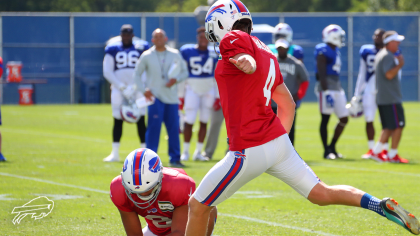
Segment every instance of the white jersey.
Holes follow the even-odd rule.
[[[374,62],[375,56],[378,51],[373,44],[368,44],[362,46],[359,52],[360,56],[360,61],[359,72],[355,90],[355,96],[361,96],[365,93],[374,95],[376,92],[376,88],[375,69]]]

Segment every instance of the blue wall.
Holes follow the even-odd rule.
[[[8,61],[23,61],[23,78],[47,78],[48,84],[35,84],[35,99],[37,103],[70,103],[70,14],[61,16],[20,16],[2,15],[3,60],[5,65]],[[169,38],[178,48],[184,44],[195,42],[197,23],[193,16],[180,16],[170,15],[148,14],[143,18],[147,21],[143,25],[141,14],[137,16],[125,16],[121,14],[95,15],[74,15],[74,48],[76,84],[91,79],[96,81],[102,77],[102,69],[103,51],[106,41],[110,38],[119,34],[119,30],[122,24],[132,24],[136,36],[144,36],[150,43],[152,31],[158,27],[165,29]],[[405,58],[402,84],[404,100],[419,100],[418,81],[418,51],[419,33],[418,16],[353,15],[353,23],[353,55],[348,55],[348,45],[341,49],[343,63],[341,81],[347,94],[349,69],[353,71],[353,89],[356,82],[359,64],[359,49],[363,44],[372,43],[372,35],[374,30],[379,27],[389,30],[396,30],[407,38],[400,46]],[[313,48],[322,39],[321,32],[324,27],[332,23],[340,25],[348,33],[348,16],[338,16],[334,14],[322,16],[303,14],[297,15],[284,15],[284,21],[292,26],[294,33],[294,42],[304,47],[304,62],[311,76],[310,85],[305,101],[316,101],[313,91],[315,81]],[[9,84],[3,86],[3,104],[16,104],[18,100],[17,85]],[[253,17],[254,24],[268,24],[274,27],[279,21],[281,15],[265,14],[261,13]],[[82,101],[81,97],[83,86],[76,86],[76,102]],[[263,38],[266,44],[271,43],[271,35]],[[348,60],[353,60],[353,68],[348,68]],[[145,35],[140,34],[145,31]],[[145,29],[140,28],[144,25]]]

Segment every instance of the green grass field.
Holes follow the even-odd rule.
[[[8,161],[0,164],[0,235],[125,235],[118,212],[110,200],[108,193],[110,181],[120,173],[125,155],[140,146],[134,125],[125,124],[120,149],[121,163],[105,163],[101,160],[110,153],[112,121],[110,105],[75,105],[43,106],[39,105],[25,107],[17,106],[2,106],[2,151]],[[218,206],[219,215],[214,234],[221,235],[410,235],[407,231],[373,212],[355,208],[338,206],[321,207],[313,205],[285,184],[266,173],[249,183],[230,199]],[[331,185],[340,184],[352,185],[380,198],[393,197],[415,215],[420,216],[420,139],[418,135],[420,131],[420,103],[404,103],[407,123],[400,147],[400,155],[410,160],[410,164],[377,163],[372,160],[363,160],[359,157],[368,150],[364,128],[364,119],[351,119],[349,124],[338,144],[338,150],[347,157],[341,160],[323,160],[321,143],[318,132],[320,117],[315,103],[308,103],[299,109],[297,119],[297,133],[296,148],[301,156],[324,182]],[[14,207],[21,206],[37,196],[47,196],[55,201],[54,210],[46,217],[39,220],[32,219],[28,216],[15,226],[12,222],[15,214],[11,214]],[[224,126],[215,159],[209,163],[186,162],[186,172],[199,184],[202,178],[213,165],[224,156],[226,134]],[[162,128],[160,149],[158,153],[162,159],[164,165],[168,165],[166,130]],[[337,118],[330,120],[330,138]],[[381,126],[376,120],[377,137]],[[193,143],[190,152],[196,147]]]

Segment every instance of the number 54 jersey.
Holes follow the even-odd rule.
[[[210,46],[205,50],[199,50],[198,45],[192,44],[186,44],[179,49],[181,53],[188,66],[189,75],[187,83],[195,93],[199,94],[203,94],[209,91],[213,87],[214,71],[218,60],[218,56]]]
[[[219,90],[221,103],[227,127],[229,147],[230,151],[241,151],[247,148],[261,145],[270,141],[286,133],[285,129],[271,107],[271,99],[275,88],[283,83],[283,78],[280,72],[279,65],[276,58],[269,48],[256,37],[248,34],[242,31],[234,30],[225,35],[221,41],[219,46],[222,58],[217,65],[216,69],[215,76]],[[256,71],[252,74],[245,74],[228,60],[241,52],[253,57],[256,62]]]
[[[134,204],[128,197],[122,184],[121,176],[117,176],[112,180],[110,188],[110,196],[112,201],[119,210],[127,212],[135,212],[140,216],[144,217],[150,230],[156,235],[166,235],[171,233],[171,226],[174,208],[175,209],[180,206],[187,205],[190,196],[194,193],[196,186],[194,180],[186,174],[185,170],[174,168],[164,168],[163,171],[162,188],[155,202],[149,207],[145,209],[141,209],[134,205]],[[132,198],[137,202],[143,202],[134,194],[132,194]]]
[[[118,42],[108,45],[105,49],[105,57],[112,57],[112,61],[115,62],[106,65],[114,68],[111,69],[113,70],[117,80],[127,85],[133,84],[134,82],[133,76],[134,70],[136,63],[140,56],[143,52],[149,49],[149,45],[147,41],[137,40],[138,41],[133,41],[133,45],[129,47],[124,47],[122,42]]]

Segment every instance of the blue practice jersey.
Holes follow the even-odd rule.
[[[295,58],[303,61],[304,57],[304,52],[302,47],[298,45],[293,44],[289,47],[288,54],[294,56]],[[268,46],[273,53],[277,57],[278,57],[278,53],[276,48],[274,44],[269,44]]]
[[[315,59],[315,72],[318,73],[317,64],[317,56],[319,55],[323,55],[326,57],[327,61],[327,75],[339,75],[341,70],[341,55],[338,47],[334,50],[329,46],[325,43],[321,43],[317,45],[316,45],[314,53]]]
[[[366,68],[366,72],[365,79],[366,83],[372,76],[375,72],[375,68],[374,63],[375,56],[378,52],[374,45],[370,44],[367,44],[362,46],[359,52],[361,59],[365,62]]]
[[[124,48],[122,42],[119,42],[108,45],[105,49],[105,53],[111,55],[114,59],[115,62],[114,67],[114,71],[121,69],[131,68],[134,69],[138,59],[143,52],[149,49],[149,45],[147,41],[139,40],[137,41],[133,41],[133,45],[129,47]]]
[[[185,44],[180,49],[181,54],[186,62],[187,62],[189,74],[189,78],[197,78],[195,79],[214,77],[214,72],[218,59],[218,55],[214,52],[213,48],[209,46],[206,50],[202,51],[198,49],[198,45],[194,44]]]

